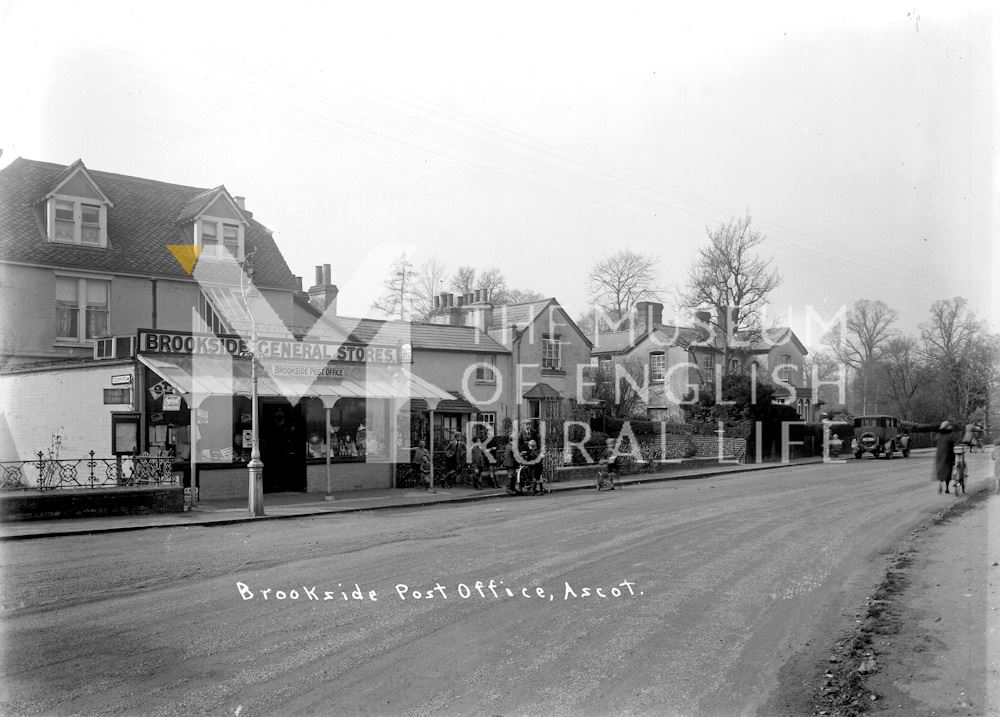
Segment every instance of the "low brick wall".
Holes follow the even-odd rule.
[[[156,487],[51,490],[47,491],[22,491],[0,494],[0,521],[4,522],[43,519],[162,513],[178,513],[184,511],[184,494],[182,486],[160,486]]]

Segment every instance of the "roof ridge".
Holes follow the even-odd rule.
[[[91,168],[83,163],[90,175],[101,175],[110,178],[137,181],[150,184],[170,186],[179,189],[207,192],[224,186],[224,184],[214,188],[208,188],[174,182],[170,182],[151,178]],[[68,169],[78,162],[82,162],[82,159],[74,160],[72,164],[67,164],[27,158],[19,156],[8,167],[17,162],[47,168],[64,170]]]

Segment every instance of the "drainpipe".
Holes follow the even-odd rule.
[[[151,278],[152,302],[152,315],[151,313],[152,324],[151,328],[156,329],[157,327],[157,281],[155,278]]]

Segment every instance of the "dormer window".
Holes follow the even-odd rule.
[[[48,236],[50,241],[100,247],[107,247],[107,233],[106,228],[107,214],[105,206],[85,199],[57,196],[48,200]]]
[[[114,205],[96,183],[81,161],[78,160],[66,170],[45,195],[39,201],[44,209],[46,236],[50,242],[95,247],[107,247],[108,209]]]
[[[244,231],[242,225],[211,217],[202,217],[198,222],[198,241],[202,248],[200,256],[215,259],[234,259],[240,261],[244,258]]]

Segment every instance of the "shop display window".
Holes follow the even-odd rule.
[[[387,401],[376,399],[342,398],[332,407],[328,425],[326,421],[326,410],[319,398],[307,398],[302,401],[306,424],[307,459],[326,459],[328,450],[331,460],[368,460],[388,457],[389,449],[386,440],[388,421]]]

